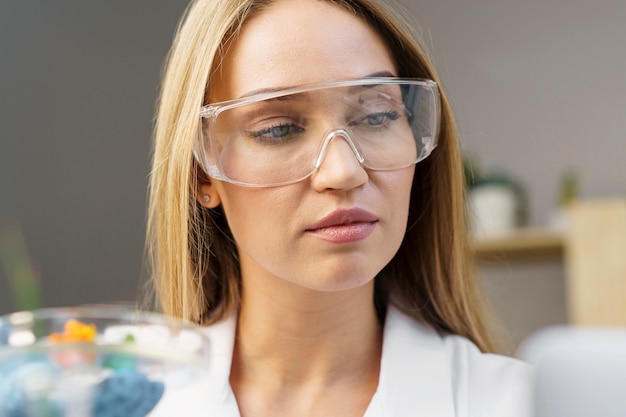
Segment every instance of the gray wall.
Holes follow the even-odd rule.
[[[134,300],[142,267],[146,191],[153,112],[162,64],[178,20],[187,2],[182,0],[85,1],[81,0],[0,0],[0,233],[19,225],[43,286],[45,304],[51,306],[98,302]],[[0,269],[0,312],[12,311],[15,307],[9,296],[5,271]]]
[[[626,0],[473,0],[406,0],[412,13],[419,20],[423,37],[430,48],[456,112],[465,152],[486,172],[500,171],[510,175],[524,186],[528,194],[531,226],[548,226],[556,202],[562,175],[571,169],[578,174],[580,198],[596,198],[626,194]],[[567,322],[567,276],[560,258],[513,261],[504,259],[481,265],[479,272],[508,333],[508,339],[513,348],[530,333],[542,327]]]
[[[472,1],[450,0],[405,0],[420,23],[424,39],[429,45],[457,115],[465,149],[485,171],[500,170],[508,172],[526,187],[530,202],[531,225],[546,225],[556,200],[561,175],[568,170],[575,170],[579,175],[581,196],[589,198],[626,193],[626,0],[480,0]]]
[[[33,260],[41,276],[46,306],[134,299],[142,266],[145,202],[153,110],[162,62],[186,0],[85,1],[81,0],[0,0],[0,225],[16,221],[22,229]],[[622,0],[532,0],[518,1],[404,0],[418,20],[458,117],[464,148],[484,170],[506,170],[528,189],[532,225],[545,225],[555,201],[560,175],[569,168],[579,172],[582,196],[591,197],[626,193],[626,80],[626,2]],[[482,270],[494,300],[516,340],[539,326],[564,320],[563,271],[558,260],[541,263],[504,264]],[[0,313],[13,309],[4,275],[0,269]]]

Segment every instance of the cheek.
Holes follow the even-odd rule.
[[[222,203],[229,226],[239,247],[264,247],[271,251],[280,235],[279,231],[288,229],[288,216],[294,212],[293,203],[296,199],[280,189],[249,189],[240,187],[239,189],[225,190],[222,196]]]
[[[389,217],[392,221],[394,230],[401,240],[406,230],[408,218],[413,179],[414,175],[414,167],[410,167],[406,169],[387,173],[391,174],[385,178],[384,184],[381,185],[386,191],[384,195],[389,212]]]
[[[415,169],[414,165],[410,167],[395,171],[386,172],[383,179],[379,182],[382,189],[386,190],[386,200],[396,206],[398,209],[407,210],[408,214],[408,207],[410,200]]]

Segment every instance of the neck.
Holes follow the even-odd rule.
[[[372,394],[377,385],[382,344],[381,328],[373,303],[373,281],[365,286],[354,289],[337,292],[320,292],[299,288],[294,290],[290,297],[257,288],[244,292],[239,318],[231,381],[233,385],[243,382],[263,382],[263,386],[272,386],[275,391],[296,390],[302,389],[320,391],[342,383],[365,383],[373,387]]]

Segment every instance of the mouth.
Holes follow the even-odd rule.
[[[356,208],[350,209],[342,209],[336,210],[313,224],[306,230],[307,233],[326,241],[333,243],[350,243],[359,241],[365,239],[375,228],[380,219],[377,216],[365,210]]]

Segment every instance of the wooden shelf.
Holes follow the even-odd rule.
[[[563,254],[564,240],[563,235],[554,231],[536,228],[526,228],[495,235],[483,236],[477,236],[472,239],[471,244],[475,255],[478,261],[483,261],[509,259],[561,258]]]

